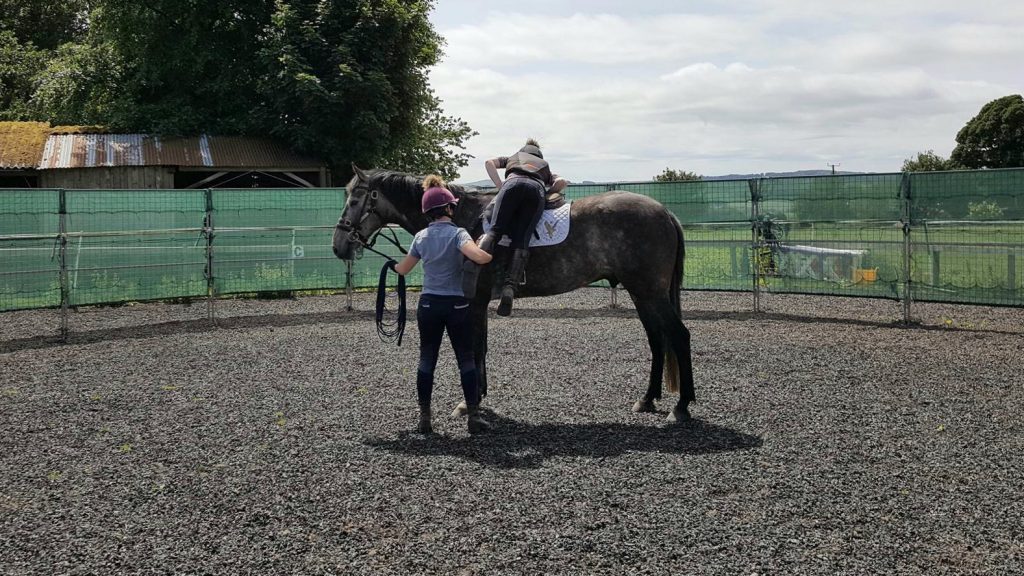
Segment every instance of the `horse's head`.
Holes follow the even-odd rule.
[[[368,243],[375,233],[387,224],[400,224],[407,229],[408,218],[395,206],[395,200],[391,198],[382,187],[384,180],[375,176],[374,171],[365,172],[353,164],[354,176],[347,185],[346,204],[334,232],[333,239],[333,251],[338,258],[349,260],[355,257],[357,249]]]

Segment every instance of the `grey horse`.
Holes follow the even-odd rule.
[[[553,246],[532,248],[526,273],[527,283],[517,289],[517,297],[554,296],[606,279],[612,286],[621,285],[629,293],[647,335],[652,357],[647,393],[632,406],[635,412],[656,412],[655,401],[661,399],[663,376],[669,392],[681,394],[667,420],[677,423],[690,419],[688,406],[695,398],[689,331],[681,321],[680,290],[685,249],[682,228],[674,215],[658,202],[645,196],[623,191],[611,191],[572,201],[569,234],[565,241]],[[353,165],[355,175],[347,186],[347,202],[333,235],[333,251],[340,259],[351,260],[359,246],[365,244],[385,225],[396,224],[413,235],[429,225],[420,210],[422,177],[386,170],[361,170]],[[488,303],[491,299],[494,277],[485,270],[480,276],[471,308],[476,339],[475,358],[479,370],[481,396],[487,393],[486,367]],[[496,194],[472,192],[453,184],[450,189],[460,200],[453,221],[476,237],[483,233],[481,215]]]

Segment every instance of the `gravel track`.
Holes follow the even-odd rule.
[[[762,314],[750,314],[750,294],[684,293],[683,305],[693,341],[698,400],[692,424],[668,427],[663,414],[632,414],[630,408],[646,387],[649,351],[632,309],[607,309],[607,291],[592,289],[554,298],[521,301],[515,318],[491,318],[490,406],[497,433],[472,439],[447,412],[460,399],[453,356],[446,348],[438,372],[436,436],[414,435],[417,328],[411,321],[404,347],[380,344],[373,329],[372,295],[358,294],[355,312],[343,312],[344,296],[217,303],[218,327],[209,326],[205,305],[150,304],[74,311],[70,344],[54,342],[55,310],[0,314],[0,574],[241,573],[290,574],[669,574],[1018,574],[1024,572],[1024,388],[1021,377],[1024,310],[915,304],[921,325],[900,327],[898,304],[884,301],[767,295]]]

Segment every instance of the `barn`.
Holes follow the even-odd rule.
[[[0,127],[0,188],[128,189],[265,188],[325,187],[331,185],[331,173],[322,160],[298,154],[273,139],[247,136],[216,136],[204,134],[184,137],[169,137],[145,134],[113,134],[94,127],[51,127],[48,123],[30,122],[1,122]]]

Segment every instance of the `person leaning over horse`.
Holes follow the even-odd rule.
[[[474,358],[472,328],[469,305],[462,288],[463,256],[480,265],[490,262],[493,256],[479,248],[465,229],[457,227],[452,221],[457,200],[439,176],[431,175],[424,178],[421,208],[430,221],[428,227],[415,235],[407,256],[394,267],[397,274],[406,275],[422,260],[424,272],[423,288],[417,309],[417,320],[420,337],[420,356],[416,382],[419,407],[418,431],[425,434],[432,432],[431,415],[431,399],[434,383],[434,374],[444,333],[446,329],[457,359],[462,387],[468,411],[468,429],[471,434],[488,431],[490,425],[479,414],[480,393],[478,387],[478,372]]]
[[[564,188],[567,182],[553,174],[544,158],[538,143],[532,139],[528,139],[523,147],[512,156],[489,159],[484,163],[488,175],[499,189],[493,212],[490,231],[481,238],[479,247],[492,254],[496,243],[506,234],[511,237],[512,258],[506,269],[506,275],[502,283],[501,297],[497,312],[500,316],[507,316],[511,313],[515,287],[522,283],[529,254],[530,239],[543,214],[545,203],[545,192],[547,187],[556,192]],[[496,171],[504,167],[506,179],[503,183]]]

